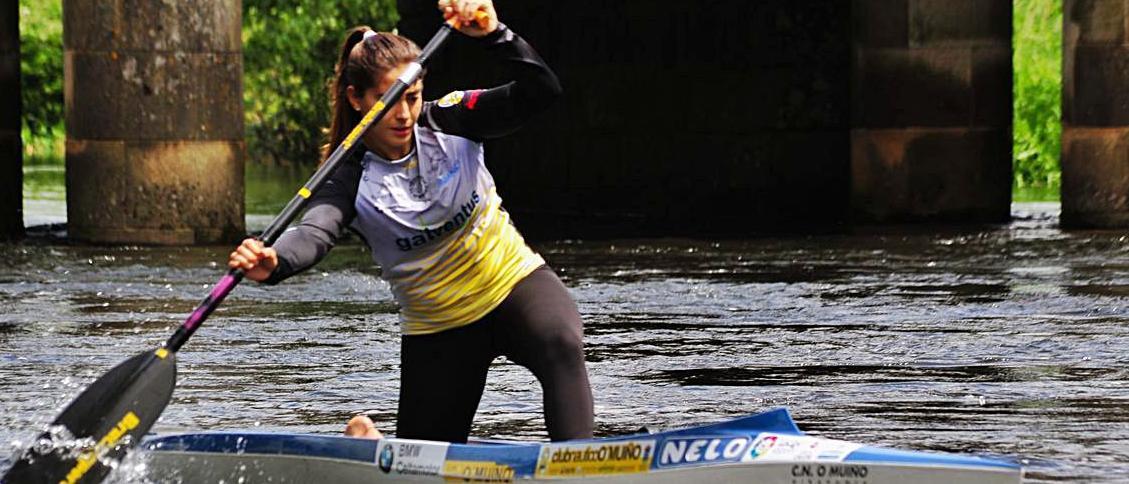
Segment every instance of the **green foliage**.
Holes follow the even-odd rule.
[[[19,7],[21,63],[22,136],[25,148],[25,158],[29,164],[61,164],[63,159],[64,127],[62,13],[62,0],[20,0]]]
[[[1044,193],[1056,193],[1060,183],[1061,124],[1062,0],[1015,0],[1013,4],[1014,20],[1014,143],[1013,147],[1014,167],[1014,186],[1019,193],[1030,187],[1051,189],[1038,191]]]
[[[245,115],[249,159],[287,164],[291,162],[308,163],[317,160],[320,147],[325,141],[324,131],[330,117],[328,87],[341,43],[348,29],[357,25],[368,25],[378,30],[391,30],[398,18],[394,0],[243,0],[244,89]]]

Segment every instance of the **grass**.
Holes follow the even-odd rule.
[[[1056,185],[1054,186],[1042,185],[1038,186],[1013,187],[1012,198],[1012,202],[1034,202],[1059,201],[1059,195],[1060,187]]]

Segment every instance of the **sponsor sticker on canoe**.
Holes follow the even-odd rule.
[[[491,445],[469,445],[457,444],[449,446],[444,467],[444,477],[448,480],[493,481],[505,481],[532,477],[540,454],[540,444],[531,443],[524,445],[507,445],[503,447]]]
[[[535,477],[568,477],[634,473],[645,472],[650,468],[654,454],[655,440],[627,440],[603,443],[595,442],[580,444],[550,444],[542,445],[535,473]]]
[[[512,482],[515,476],[515,469],[509,465],[488,461],[459,461],[447,460],[444,465],[443,476],[450,480],[456,480],[470,482]]]
[[[396,475],[428,475],[437,476],[441,475],[444,469],[444,462],[449,444],[437,442],[405,439],[385,438],[380,441],[377,449],[376,458],[378,466],[384,473]]]
[[[760,433],[742,460],[749,461],[841,461],[850,453],[863,445],[844,441],[805,436],[784,434]]]
[[[752,440],[746,436],[728,436],[710,436],[667,438],[660,443],[654,464],[654,468],[664,468],[741,461]]]

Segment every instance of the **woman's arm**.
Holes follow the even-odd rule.
[[[260,242],[248,238],[229,258],[229,268],[243,268],[248,278],[267,284],[275,284],[316,264],[333,248],[355,216],[355,200],[360,174],[360,164],[350,160],[341,166],[313,197],[299,224],[286,230],[271,248],[263,248]]]
[[[438,101],[425,104],[419,123],[432,129],[480,141],[505,135],[515,131],[534,115],[545,110],[561,95],[562,88],[556,76],[531,46],[515,33],[504,25],[498,23],[498,28],[479,40],[491,53],[501,59],[509,70],[513,81],[492,89],[453,92]]]

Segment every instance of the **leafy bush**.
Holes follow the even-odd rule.
[[[29,164],[48,163],[61,164],[63,159],[64,125],[62,7],[62,0],[20,0],[19,9],[21,56],[20,62],[21,76],[22,121],[21,132],[25,148],[25,158]]]
[[[391,30],[398,19],[394,0],[244,0],[243,46],[244,50],[244,93],[248,154],[249,158],[286,164],[293,162],[311,163],[317,160],[319,148],[325,141],[324,130],[329,120],[329,100],[327,88],[345,31],[356,25],[365,24],[379,30]]]
[[[1044,189],[1042,193],[1056,193],[1060,183],[1061,124],[1062,0],[1014,0],[1014,21],[1014,125],[1013,129],[1014,185],[1018,192],[1029,192],[1031,188]]]

